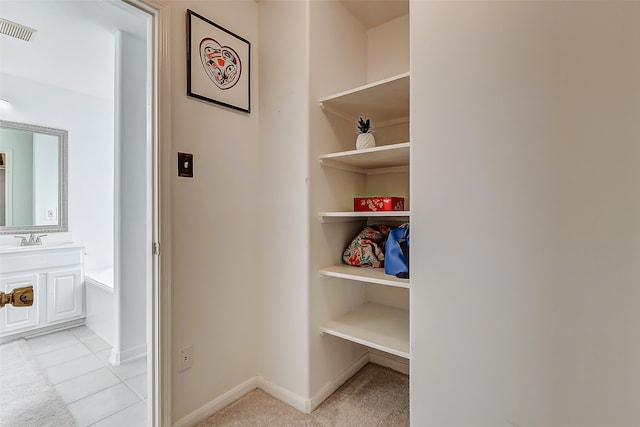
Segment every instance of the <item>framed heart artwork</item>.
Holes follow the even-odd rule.
[[[243,112],[250,113],[250,42],[191,10],[187,9],[187,92],[188,96]]]

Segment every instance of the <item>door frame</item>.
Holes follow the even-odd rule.
[[[152,286],[147,291],[147,341],[150,345],[151,351],[147,358],[148,385],[149,395],[147,407],[147,426],[168,426],[172,425],[171,412],[171,308],[170,302],[171,290],[170,233],[170,187],[169,174],[165,172],[171,170],[169,161],[170,153],[171,115],[169,43],[170,16],[168,4],[161,0],[115,0],[134,7],[148,14],[151,20],[149,57],[148,61],[151,79],[151,114],[149,126],[151,137],[152,244],[149,249],[152,253]]]

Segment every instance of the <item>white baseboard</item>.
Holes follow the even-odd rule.
[[[196,425],[256,388],[259,388],[282,402],[308,415],[350,378],[369,362],[374,363],[408,374],[409,370],[409,365],[407,360],[383,353],[369,351],[322,388],[312,399],[306,399],[259,376],[251,378],[182,418],[172,425],[175,427],[191,427]]]
[[[409,376],[410,364],[409,360],[401,357],[371,349],[369,353],[369,362],[377,364],[389,368]]]
[[[36,337],[42,335],[51,333],[67,329],[78,326],[84,324],[85,319],[84,317],[76,319],[55,324],[41,328],[34,329],[20,332],[11,333],[0,337],[0,344],[6,343],[16,339],[23,338],[27,339]]]
[[[328,383],[309,401],[310,409],[309,413],[314,410],[325,400],[341,386],[358,371],[369,362],[369,353],[366,353],[353,364]]]
[[[175,427],[191,427],[196,425],[253,390],[258,387],[258,381],[257,377],[253,377],[206,404],[182,418],[172,425]]]
[[[256,376],[259,388],[277,399],[302,412],[308,414],[311,412],[310,400],[301,397],[261,377],[257,377]]]
[[[146,342],[130,349],[122,351],[117,350],[114,346],[114,349],[113,347],[109,361],[112,365],[119,365],[123,363],[130,362],[141,358],[146,357]]]

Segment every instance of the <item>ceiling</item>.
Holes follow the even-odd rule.
[[[346,9],[350,11],[357,19],[361,21],[366,28],[372,28],[387,22],[398,17],[409,13],[409,0],[341,0]]]
[[[112,99],[114,91],[114,38],[117,31],[122,30],[141,38],[146,37],[146,26],[145,17],[143,13],[121,2],[110,2],[103,0],[0,0],[0,17],[37,30],[32,40],[28,42],[4,35],[0,35],[0,72],[98,97]]]

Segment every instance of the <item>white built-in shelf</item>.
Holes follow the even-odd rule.
[[[329,321],[320,327],[322,332],[398,356],[410,359],[409,311],[379,304],[365,303],[356,309],[334,320]]]
[[[340,222],[357,221],[369,218],[386,218],[390,220],[401,221],[409,221],[410,215],[410,211],[377,211],[373,212],[369,211],[360,212],[347,211],[343,212],[320,212],[319,216],[322,223],[335,222]]]
[[[410,142],[394,144],[363,149],[346,151],[319,155],[319,161],[323,166],[337,168],[365,174],[372,174],[387,173],[395,171],[407,171],[410,157]]]
[[[356,123],[359,117],[370,117],[374,128],[399,123],[405,123],[409,121],[410,74],[408,72],[399,75],[365,85],[320,99],[320,104],[323,110],[349,121]]]
[[[405,288],[410,288],[410,283],[409,279],[403,279],[390,275],[385,274],[384,268],[369,268],[344,265],[338,265],[325,268],[320,270],[321,275],[338,278],[390,286]]]

